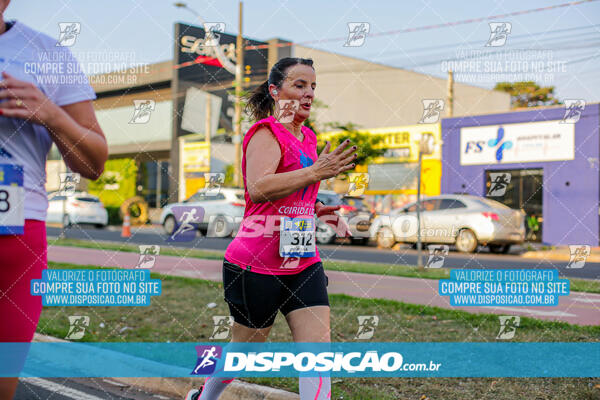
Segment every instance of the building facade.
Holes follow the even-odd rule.
[[[528,229],[539,229],[537,239],[549,244],[562,245],[599,245],[599,227],[600,173],[599,104],[588,104],[579,116],[569,115],[565,106],[516,112],[442,119],[442,193],[466,193],[493,198],[513,208],[522,209],[528,214]],[[508,181],[504,193],[489,192],[499,176]]]
[[[181,180],[201,179],[202,169],[184,170],[181,140],[208,141],[206,172],[224,172],[225,167],[235,161],[235,147],[232,141],[234,75],[226,71],[215,56],[214,49],[206,45],[203,28],[177,23],[174,30],[174,60],[149,65],[145,67],[95,76],[92,81],[98,97],[95,103],[98,119],[108,139],[110,158],[133,158],[138,165],[137,193],[145,198],[151,207],[160,207],[167,203],[182,200],[197,183],[187,184]],[[423,115],[423,99],[444,99],[446,94],[446,80],[380,64],[297,45],[281,39],[263,41],[245,39],[243,90],[249,91],[264,82],[272,65],[283,56],[313,57],[318,83],[316,98],[328,107],[314,110],[314,117],[319,127],[329,122],[353,123],[360,128],[369,130],[417,124]],[[456,83],[454,91],[454,114],[484,113],[508,111],[510,106],[510,95],[473,86]],[[227,58],[233,59],[235,52],[235,36],[222,33],[220,45]],[[252,121],[244,121],[243,133]]]

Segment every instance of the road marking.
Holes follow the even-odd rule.
[[[576,317],[577,315],[564,312],[559,310],[551,311],[544,311],[532,309],[523,308],[509,307],[493,307],[494,309],[498,310],[504,310],[530,314],[532,315],[545,316],[568,317]],[[492,308],[490,307],[484,307],[487,308]]]
[[[83,400],[103,400],[102,398],[83,392],[61,384],[51,381],[44,379],[33,377],[27,378],[21,378],[21,380],[29,384],[43,388],[50,391],[55,394],[63,395],[72,399]]]

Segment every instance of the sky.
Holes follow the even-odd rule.
[[[493,18],[489,17],[569,3],[569,0],[531,1],[445,1],[441,0],[395,1],[312,1],[244,1],[243,35],[252,39],[265,40],[277,37],[324,50],[442,77],[446,76],[449,65],[454,70],[456,81],[491,88],[497,80],[536,80],[539,84],[555,86],[558,99],[583,99],[588,103],[600,101],[600,69],[596,66],[600,60],[600,0],[531,13]],[[81,30],[73,49],[75,53],[114,54],[136,64],[164,61],[173,58],[173,26],[175,22],[198,24],[196,16],[184,9],[174,7],[173,2],[158,0],[49,0],[39,1],[13,0],[5,13],[5,19],[15,19],[51,36],[58,37],[60,22],[80,22]],[[236,34],[238,29],[238,0],[188,0],[187,4],[209,22],[225,22],[225,32]],[[362,46],[344,46],[351,22],[368,22],[369,32]],[[503,23],[508,31],[504,45],[500,46],[502,39],[496,39],[486,46],[490,38],[490,23]],[[405,32],[398,32],[409,28],[444,26]],[[473,23],[446,24],[481,18]]]

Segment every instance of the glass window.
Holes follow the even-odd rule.
[[[193,195],[184,202],[196,202],[205,201],[206,199],[206,198],[205,194],[201,193],[196,193]]]
[[[497,201],[486,198],[477,198],[472,200],[477,203],[486,207],[498,208],[503,209],[509,209],[511,208]]]
[[[416,203],[410,206],[405,209],[407,213],[408,212],[416,212],[416,207],[417,209]]]
[[[439,207],[440,210],[449,209],[466,208],[466,206],[462,201],[455,199],[441,199]]]
[[[76,200],[84,202],[95,203],[99,203],[99,199],[94,197],[77,197]]]
[[[431,200],[426,200],[422,202],[421,210],[425,211],[435,211],[439,209],[439,199],[433,199]]]

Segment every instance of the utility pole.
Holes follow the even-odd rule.
[[[429,134],[422,134],[419,140],[418,163],[417,198],[416,208],[417,218],[417,249],[418,253],[417,258],[417,265],[419,268],[423,268],[422,253],[421,222],[421,191],[422,159],[423,155],[431,155],[434,151],[435,141],[433,135]]]
[[[418,254],[417,259],[417,264],[418,268],[423,268],[422,255],[422,250],[421,227],[421,193],[422,157],[423,153],[422,148],[422,139],[420,139],[419,144],[418,160],[417,189],[417,204],[416,208],[417,222],[417,250]]]
[[[235,75],[235,111],[233,123],[234,127],[234,135],[232,139],[235,146],[234,177],[234,185],[239,187],[242,183],[241,168],[241,116],[242,112],[241,101],[242,91],[243,69],[244,60],[243,55],[243,38],[242,34],[243,28],[243,2],[239,0],[239,10],[238,33],[236,43],[236,66],[225,56],[223,51],[217,42],[214,48],[216,57],[221,63],[224,69]],[[177,2],[173,4],[176,7],[186,9],[197,17],[201,24],[205,27],[205,21],[198,12],[191,8],[185,2]],[[205,30],[205,34],[207,38],[210,33]]]
[[[242,154],[241,153],[241,136],[242,134],[241,129],[242,103],[241,105],[242,87],[242,76],[244,60],[243,45],[243,38],[242,34],[243,28],[243,5],[242,1],[239,1],[239,9],[238,32],[236,44],[236,58],[235,81],[235,103],[234,126],[234,132],[233,141],[235,148],[234,175],[234,184],[237,188],[242,186],[241,163]]]
[[[450,70],[448,71],[447,88],[447,117],[452,117],[453,115],[454,92],[454,87],[453,72],[454,71]]]

